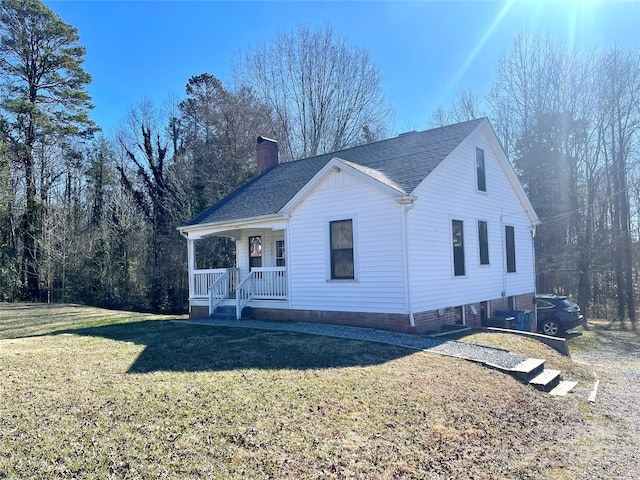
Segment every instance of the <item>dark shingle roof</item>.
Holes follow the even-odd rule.
[[[278,213],[283,206],[333,158],[337,157],[352,166],[405,194],[410,194],[452,150],[466,138],[484,119],[477,119],[453,125],[420,132],[408,133],[392,138],[314,157],[280,164],[250,181],[216,204],[206,209],[188,222],[182,227],[243,219]]]

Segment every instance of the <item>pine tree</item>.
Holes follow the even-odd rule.
[[[85,49],[80,45],[77,30],[66,23],[39,0],[3,0],[0,4],[0,85],[3,101],[0,107],[4,118],[2,124],[3,135],[6,139],[8,154],[20,167],[24,176],[25,202],[21,228],[22,244],[21,289],[23,299],[36,300],[40,298],[39,241],[41,237],[44,211],[43,199],[39,196],[36,172],[39,166],[41,171],[46,171],[39,162],[47,162],[46,156],[38,155],[38,151],[51,142],[65,136],[92,134],[95,126],[88,116],[88,111],[92,106],[85,87],[92,79],[82,68]]]

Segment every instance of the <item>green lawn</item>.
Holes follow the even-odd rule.
[[[190,325],[168,321],[172,318],[72,306],[0,305],[0,478],[319,478],[574,478],[581,469],[575,445],[586,441],[582,399],[554,399],[497,372],[463,361],[380,344],[287,333]]]

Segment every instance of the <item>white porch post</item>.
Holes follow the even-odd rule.
[[[292,277],[291,272],[290,257],[291,259],[290,250],[290,241],[289,228],[286,228],[284,232],[285,238],[285,257],[286,277],[286,281],[288,308],[291,308],[292,302],[292,283],[291,279]]]
[[[193,298],[195,294],[195,278],[194,274],[195,268],[195,240],[188,238],[187,241],[188,267],[189,293],[189,298]]]

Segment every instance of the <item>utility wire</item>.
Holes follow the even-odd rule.
[[[627,186],[626,188],[613,193],[603,198],[596,199],[590,204],[585,205],[577,208],[571,211],[552,216],[545,218],[541,218],[540,221],[544,223],[561,219],[565,218],[589,208],[594,207],[599,204],[610,200],[614,198],[622,193],[631,189],[632,188],[640,186],[640,179],[638,181],[632,184]],[[502,216],[511,216],[520,214],[521,212],[517,211],[513,211],[515,212],[506,213]]]

